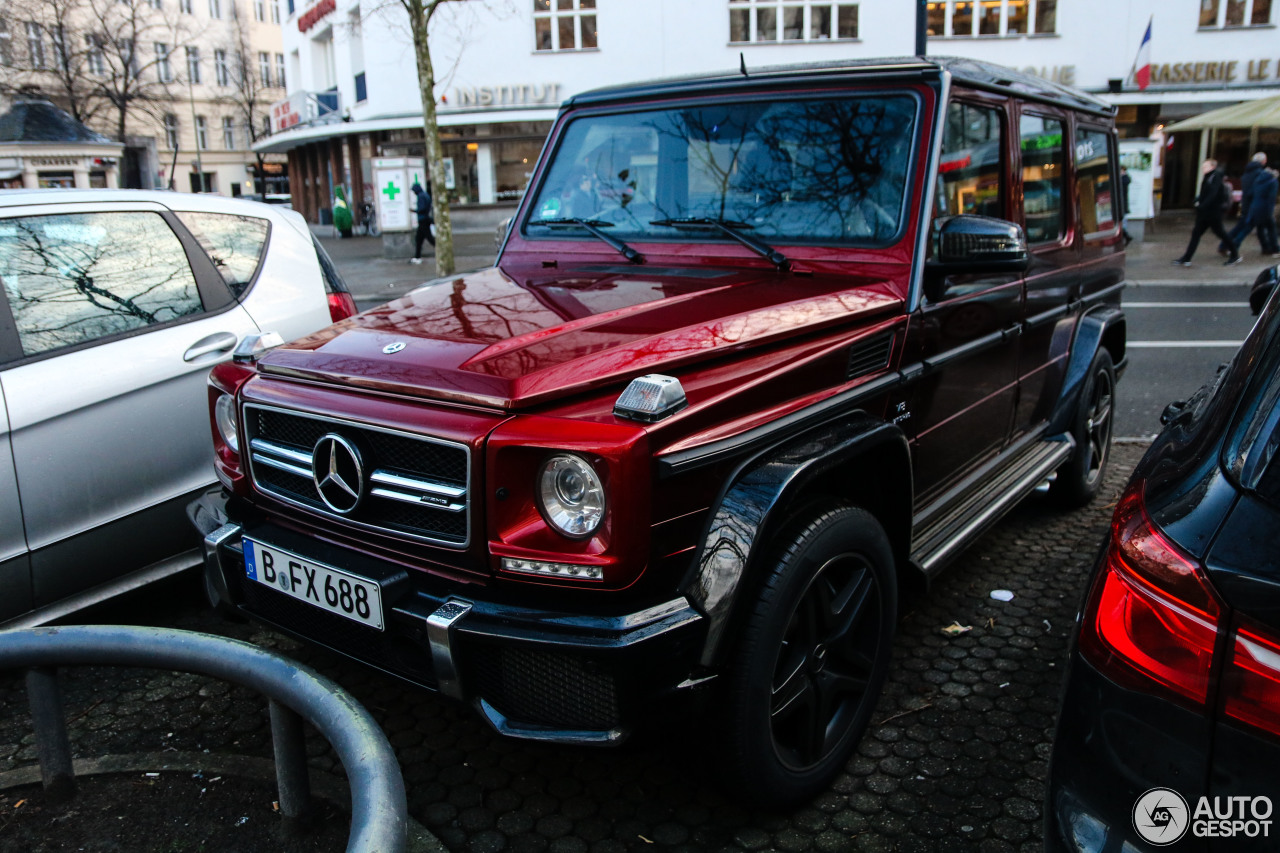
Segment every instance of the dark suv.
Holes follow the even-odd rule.
[[[219,604],[473,705],[500,733],[550,741],[611,744],[651,718],[711,701],[732,781],[777,803],[810,797],[840,768],[867,722],[887,670],[901,591],[918,589],[965,545],[1047,477],[1064,505],[1090,499],[1107,460],[1115,379],[1126,356],[1117,162],[1111,106],[1037,78],[972,61],[910,58],[681,79],[596,91],[566,102],[494,269],[445,279],[320,333],[213,371],[210,392],[218,472],[227,490],[229,524],[207,535],[207,577]]]

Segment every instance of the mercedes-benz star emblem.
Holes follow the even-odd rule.
[[[330,433],[321,437],[315,444],[312,455],[313,481],[322,500],[334,512],[345,515],[351,513],[358,507],[363,496],[364,486],[363,466],[360,454],[352,444],[340,435]]]
[[[404,341],[398,341],[385,346],[382,351],[385,354],[395,354],[405,349],[407,345]]]

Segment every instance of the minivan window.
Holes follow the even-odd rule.
[[[1116,201],[1113,190],[1112,177],[1112,160],[1109,145],[1109,136],[1104,131],[1077,128],[1075,145],[1077,178],[1080,192],[1080,223],[1082,232],[1086,237],[1092,234],[1113,230],[1116,224]]]
[[[31,356],[195,314],[203,308],[192,271],[178,237],[159,214],[138,211],[49,215],[0,220],[0,275],[14,319],[24,355]]]
[[[177,216],[197,240],[237,298],[243,295],[252,282],[265,248],[269,229],[267,220],[255,217],[204,212],[176,211]]]
[[[1024,201],[1025,231],[1028,242],[1032,244],[1057,241],[1065,234],[1065,211],[1063,198],[1066,164],[1063,124],[1062,120],[1032,115],[1022,115],[1020,123],[1020,141]]]
[[[939,215],[975,214],[1005,219],[1003,185],[1001,163],[1004,135],[1000,111],[992,108],[959,102],[948,104],[939,169],[937,199],[935,213]]]
[[[577,218],[589,220],[618,239],[722,240],[718,230],[687,228],[689,219],[716,220],[751,229],[751,235],[767,242],[812,243],[886,243],[901,229],[919,99],[907,94],[862,94],[854,97],[723,103],[577,118],[566,128],[547,178],[543,182],[525,225]],[[525,234],[561,236],[565,222],[554,228],[529,229]]]

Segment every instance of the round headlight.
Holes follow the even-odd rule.
[[[539,496],[543,515],[552,526],[565,535],[574,538],[584,538],[592,534],[601,524],[605,511],[605,497],[601,480],[593,468],[582,458],[571,455],[555,455],[544,463],[539,479]]]
[[[230,395],[225,394],[217,398],[214,408],[214,420],[219,433],[222,439],[233,452],[239,453],[237,429],[238,423],[234,397]]]

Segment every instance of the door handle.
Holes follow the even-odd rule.
[[[184,352],[183,357],[184,362],[191,362],[204,356],[216,353],[230,353],[239,341],[237,334],[226,332],[219,332],[207,336],[197,341]]]

